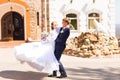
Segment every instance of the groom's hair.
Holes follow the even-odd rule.
[[[67,22],[69,25],[71,21],[70,18],[66,17],[67,18],[63,18],[63,21]]]

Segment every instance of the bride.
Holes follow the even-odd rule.
[[[46,72],[50,73],[54,70],[59,70],[59,64],[57,60],[54,55],[54,41],[56,38],[58,34],[59,30],[59,28],[57,28],[57,24],[56,22],[52,22],[51,25],[52,30],[51,32],[46,39],[47,40],[40,41],[38,42],[24,43],[18,46],[16,46],[14,47],[14,51],[16,59],[20,61],[21,62],[25,62],[27,63],[34,68],[38,69],[37,70]]]

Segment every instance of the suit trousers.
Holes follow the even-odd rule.
[[[60,61],[61,56],[65,48],[65,46],[55,46],[55,53],[54,51],[55,56],[59,63],[59,70],[61,74],[62,75],[66,75],[66,72],[61,62]]]

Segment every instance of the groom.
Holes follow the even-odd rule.
[[[61,62],[60,61],[61,56],[63,52],[66,47],[66,41],[70,34],[69,23],[70,25],[70,19],[68,18],[64,18],[62,21],[62,23],[63,27],[61,27],[58,35],[55,41],[55,51],[54,52],[55,56],[59,63],[59,70],[61,75],[58,77],[56,78],[62,78],[67,77],[66,71],[65,70]],[[52,75],[48,75],[48,77],[53,77],[57,76],[57,71],[53,71],[53,74]]]

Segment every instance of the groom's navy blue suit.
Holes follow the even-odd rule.
[[[61,56],[63,52],[66,47],[66,41],[70,34],[70,29],[68,28],[64,28],[63,30],[63,26],[60,30],[58,35],[55,41],[55,53],[54,51],[55,56],[58,61],[60,65],[59,66],[59,70],[61,74],[62,75],[66,75],[65,69],[64,68],[61,62],[60,61]]]

